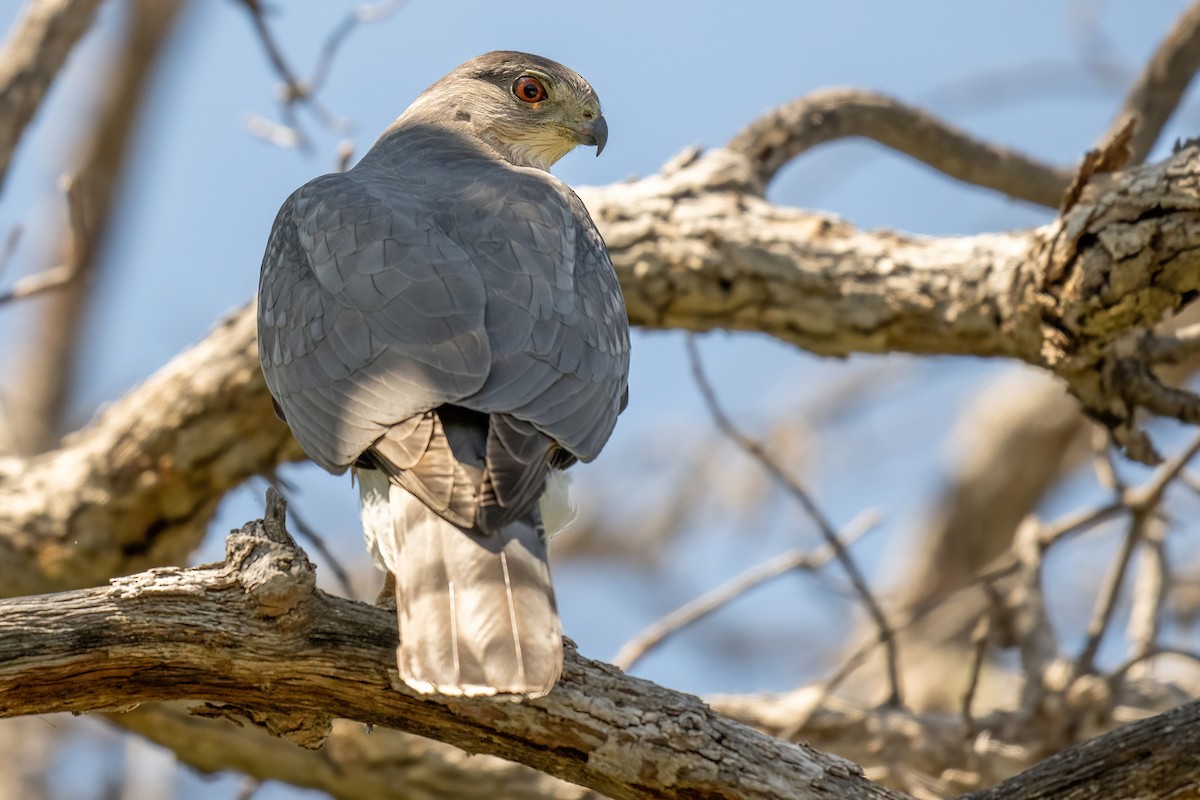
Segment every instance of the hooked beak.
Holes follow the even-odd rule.
[[[604,115],[598,115],[593,119],[572,131],[578,143],[596,147],[598,157],[606,145],[608,137],[608,127]]]

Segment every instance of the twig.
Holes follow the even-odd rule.
[[[375,4],[364,4],[357,7],[347,14],[342,20],[330,33],[323,44],[311,77],[305,84],[310,94],[318,92],[327,78],[337,51],[355,28],[362,24],[377,23],[397,13],[409,0],[383,0]]]
[[[1200,667],[1200,652],[1172,646],[1166,646],[1155,644],[1145,652],[1134,655],[1120,665],[1108,676],[1107,681],[1110,687],[1115,691],[1124,683],[1134,668],[1150,660],[1165,656],[1174,656],[1190,661]]]
[[[1107,575],[1087,630],[1087,640],[1073,666],[1073,675],[1077,677],[1094,671],[1095,656],[1112,621],[1132,556],[1141,542],[1166,489],[1182,472],[1186,466],[1200,451],[1200,435],[1190,445],[1161,467],[1145,485],[1125,492],[1123,500],[1132,513],[1129,529],[1115,562]]]
[[[1091,443],[1093,454],[1092,462],[1094,471],[1098,481],[1102,487],[1118,495],[1125,490],[1126,485],[1117,472],[1113,461],[1109,435],[1106,429],[1093,424],[1091,432]]]
[[[76,256],[89,250],[90,231],[86,219],[77,179],[73,177],[63,178],[60,184],[65,194],[72,241],[71,250],[72,256],[66,264],[59,265],[16,281],[10,289],[0,294],[0,305],[66,286],[80,275],[83,262]],[[4,271],[19,239],[20,229],[16,228],[10,234],[0,260],[0,274]]]
[[[298,513],[296,503],[288,499],[288,521],[295,530],[299,537],[309,542],[325,560],[346,597],[353,599],[358,598],[348,572],[325,542],[321,535]],[[289,492],[283,481],[273,476],[263,478],[277,493],[286,498]]]
[[[300,124],[295,111],[297,106],[304,105],[311,109],[325,127],[336,132],[346,132],[350,127],[347,121],[335,115],[315,97],[329,76],[336,53],[355,28],[362,24],[378,22],[397,12],[408,0],[388,0],[372,5],[361,5],[349,12],[330,32],[322,46],[312,74],[307,80],[301,78],[284,56],[281,48],[267,24],[265,11],[261,0],[238,0],[247,10],[264,51],[282,86],[280,100],[284,124],[275,123],[257,115],[249,116],[245,125],[250,133],[280,147],[297,147],[303,150],[310,149],[310,140]]]
[[[986,586],[995,581],[1012,576],[1019,566],[1014,558],[1009,558],[1006,562],[976,577],[968,582],[947,591],[910,610],[895,621],[894,630],[898,633],[906,631],[952,598],[979,586]],[[845,679],[855,672],[882,640],[877,636],[862,643],[844,659],[835,672],[821,684],[819,695],[809,707],[810,711],[778,735],[789,740],[808,724],[812,714],[828,700]]]
[[[758,443],[741,432],[724,412],[703,369],[693,333],[685,340],[693,377],[709,411],[720,430],[764,468],[770,474],[798,501],[815,524],[846,574],[877,628],[879,637],[885,646],[889,693],[886,705],[899,706],[903,704],[898,668],[895,636],[880,605],[866,584],[863,575],[839,538],[837,532],[802,485],[784,470]]]
[[[1050,526],[1043,526],[1039,533],[1039,545],[1043,551],[1048,549],[1064,539],[1083,532],[1127,511],[1127,506],[1119,501],[1107,504],[1096,508],[1073,513]]]
[[[30,297],[48,291],[60,288],[72,282],[78,276],[78,269],[73,265],[60,265],[17,281],[10,289],[0,294],[0,305],[16,300]]]
[[[973,738],[976,732],[972,707],[977,690],[989,643],[991,627],[989,619],[987,615],[979,620],[972,634],[973,650],[971,668],[966,689],[964,693],[962,704],[962,716],[967,739]]]
[[[1131,88],[1121,109],[1109,129],[1099,140],[1107,141],[1132,118],[1140,121],[1131,141],[1131,164],[1136,165],[1144,162],[1171,116],[1177,107],[1200,65],[1200,3],[1194,3],[1181,15],[1145,66],[1141,75]]]
[[[1133,554],[1141,542],[1145,519],[1138,514],[1132,520],[1116,560],[1111,566],[1097,599],[1097,603],[1087,629],[1087,639],[1074,664],[1073,675],[1078,676],[1093,672],[1095,656],[1112,620]]]
[[[794,571],[814,572],[825,566],[834,556],[834,551],[829,545],[824,545],[813,553],[796,550],[781,554],[762,564],[751,567],[724,584],[689,602],[659,620],[628,641],[611,662],[627,672],[649,652],[660,645],[668,638],[766,582],[787,573]],[[879,515],[874,511],[861,514],[848,525],[839,537],[847,547],[878,524]]]
[[[1162,629],[1163,615],[1172,582],[1164,538],[1164,526],[1159,518],[1152,518],[1146,526],[1143,534],[1127,629],[1133,657],[1153,651]]]

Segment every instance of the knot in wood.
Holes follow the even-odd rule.
[[[285,519],[285,507],[281,496],[271,488],[268,492],[266,519],[251,522],[228,537],[226,548],[226,564],[236,577],[238,582],[257,605],[260,614],[267,617],[279,617],[288,613],[313,594],[316,585],[315,568],[304,552],[286,530]]]

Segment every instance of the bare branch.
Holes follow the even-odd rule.
[[[104,85],[106,94],[90,132],[81,147],[68,192],[71,236],[62,238],[69,245],[51,257],[69,267],[69,277],[60,279],[59,290],[44,298],[33,332],[25,338],[24,352],[13,383],[17,388],[10,404],[16,441],[23,453],[38,453],[52,446],[62,433],[62,416],[72,390],[75,374],[77,342],[97,270],[97,260],[116,209],[120,181],[124,173],[137,123],[158,56],[183,6],[183,0],[132,0],[126,26],[113,44],[111,74]]]
[[[1145,66],[1141,75],[1131,88],[1121,109],[1101,141],[1110,140],[1116,132],[1132,120],[1137,120],[1138,126],[1131,140],[1131,164],[1139,164],[1145,161],[1169,119],[1179,104],[1200,65],[1200,3],[1194,3],[1177,21],[1152,57]]]
[[[0,294],[0,304],[33,296],[68,285],[79,275],[79,262],[71,261],[37,274],[20,279],[8,290]],[[77,181],[72,178],[65,178],[62,183],[67,201],[73,251],[78,252],[87,247],[86,243],[90,235],[85,217]],[[0,275],[4,270],[4,266],[16,245],[19,229],[14,229],[3,255],[0,255]]]
[[[432,736],[472,752],[489,752],[593,788],[617,799],[717,797],[730,798],[902,798],[864,779],[852,763],[774,739],[717,715],[698,700],[624,675],[609,666],[586,660],[568,648],[563,680],[547,698],[521,703],[418,697],[399,689],[394,670],[395,618],[390,612],[317,592],[311,564],[283,528],[281,497],[269,492],[266,518],[230,535],[225,563],[187,570],[166,568],[112,581],[108,587],[0,602],[0,716],[126,708],[145,701],[189,698],[211,701],[199,713],[253,722],[306,747],[319,747],[329,735],[332,717],[340,717]]]
[[[959,800],[1021,800],[1037,798],[1054,798],[1058,800],[1091,800],[1098,797],[1160,798],[1185,796],[1194,790],[1200,775],[1194,755],[1200,745],[1200,701],[1195,701],[1149,719],[1127,725],[1103,736],[1046,759],[1028,771],[997,786],[965,796]]]
[[[0,293],[0,304],[31,297],[49,291],[61,288],[71,283],[78,276],[78,271],[74,265],[62,265],[31,276],[21,279],[6,291]]]
[[[0,189],[4,183],[13,153],[25,128],[33,117],[48,89],[77,42],[89,28],[93,15],[102,0],[36,0],[27,4],[24,13],[13,26],[0,51]]]
[[[5,594],[35,593],[90,585],[149,566],[183,561],[200,541],[222,495],[245,480],[303,455],[285,426],[275,417],[257,360],[255,315],[249,309],[221,323],[204,342],[185,352],[127,396],[104,410],[89,427],[69,438],[65,447],[35,459],[0,459],[0,586]]]
[[[1105,424],[1132,457],[1153,461],[1156,455],[1135,422],[1138,409],[1188,422],[1200,419],[1200,398],[1165,386],[1152,374],[1139,337],[1187,304],[1200,286],[1200,256],[1191,245],[1200,234],[1200,193],[1193,179],[1200,148],[1186,148],[1162,163],[1115,174],[1088,186],[1078,204],[1058,222],[1032,231],[950,239],[921,239],[888,232],[865,234],[834,218],[778,208],[752,196],[751,165],[728,151],[715,151],[640,182],[580,192],[599,221],[619,271],[631,320],[653,327],[717,328],[764,331],[818,353],[879,352],[934,352],[1017,357],[1057,373],[1093,417]]]
[[[818,144],[849,137],[865,137],[912,157],[956,179],[1055,209],[1072,177],[1069,172],[1045,165],[1014,151],[981,141],[925,112],[881,94],[857,89],[831,89],[814,93],[788,103],[750,124],[729,143],[728,148],[746,156],[752,163],[756,180],[764,188],[786,163]]]
[[[460,800],[464,797],[493,797],[513,800],[604,800],[603,796],[585,788],[563,782],[519,764],[484,755],[471,755],[451,745],[377,726],[368,731],[362,723],[349,720],[335,720],[327,744],[319,751],[305,750],[254,725],[231,725],[227,720],[209,719],[187,713],[186,703],[147,704],[131,711],[106,715],[111,723],[176,752],[180,762],[207,774],[231,769],[263,781],[274,780],[327,793],[339,800]]]
[[[256,33],[270,64],[281,81],[282,87],[280,101],[285,124],[279,125],[254,114],[247,120],[247,128],[254,135],[278,146],[308,148],[309,140],[298,120],[296,113],[297,106],[304,105],[311,109],[321,122],[330,130],[344,132],[350,127],[347,121],[337,117],[317,99],[317,95],[328,77],[336,52],[358,25],[378,22],[396,13],[406,4],[408,0],[384,0],[375,4],[363,4],[350,11],[330,32],[323,44],[311,77],[303,80],[288,62],[267,23],[266,10],[261,0],[239,0],[249,13]]]
[[[812,553],[796,550],[781,554],[763,564],[751,568],[722,585],[680,607],[641,632],[624,645],[613,660],[613,664],[623,670],[628,671],[647,654],[677,632],[697,622],[758,586],[782,575],[797,571],[814,572],[824,567],[834,556],[834,550],[827,544]],[[866,512],[851,522],[837,537],[844,549],[878,524],[878,513]]]
[[[821,534],[834,557],[850,579],[853,588],[876,627],[879,639],[884,644],[889,686],[888,705],[902,706],[902,693],[899,676],[894,632],[878,601],[868,587],[865,579],[837,532],[804,487],[769,455],[760,444],[747,436],[738,429],[721,407],[712,386],[704,372],[693,336],[688,336],[686,343],[693,376],[708,409],[720,430],[757,462],[802,506]]]

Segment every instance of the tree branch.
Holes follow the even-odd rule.
[[[161,564],[182,562],[202,539],[211,516],[223,495],[248,478],[303,455],[287,428],[275,416],[258,366],[253,312],[246,310],[219,324],[205,341],[175,358],[166,368],[100,414],[92,424],[67,439],[61,449],[29,459],[0,458],[0,594],[30,594],[102,583],[111,577]]]
[[[206,774],[232,769],[259,781],[276,780],[293,786],[325,792],[339,800],[460,800],[464,797],[494,797],[514,800],[605,800],[601,794],[551,777],[523,765],[484,755],[470,755],[457,748],[418,736],[380,727],[368,729],[359,722],[335,719],[327,743],[318,751],[303,749],[254,725],[230,725],[228,720],[206,718],[188,713],[186,702],[143,705],[133,711],[110,714],[107,718],[122,728],[175,751],[179,761]]]
[[[1177,108],[1200,65],[1200,3],[1194,3],[1177,21],[1145,67],[1127,96],[1122,108],[1101,141],[1108,141],[1131,119],[1136,119],[1138,123],[1130,144],[1132,165],[1144,162],[1171,116]]]
[[[585,659],[569,648],[562,682],[546,699],[528,703],[420,698],[400,689],[394,672],[395,622],[393,613],[317,592],[313,567],[283,527],[282,498],[270,491],[267,517],[230,535],[225,562],[192,569],[165,568],[111,581],[108,587],[6,601],[0,605],[0,716],[127,709],[143,702],[189,698],[218,702],[198,710],[205,715],[248,720],[303,746],[320,747],[327,739],[334,716],[390,727],[446,741],[471,752],[489,752],[617,798],[892,798],[903,797],[863,779],[858,768],[843,759],[777,740],[719,716],[697,699],[625,676],[612,667]]]
[[[1200,746],[1200,701],[1193,701],[1155,717],[1128,725],[1044,760],[1027,772],[991,788],[967,795],[960,800],[1022,800],[1026,798],[1053,798],[1057,800],[1088,800],[1099,797],[1157,798],[1182,797],[1194,792],[1200,779],[1200,767],[1195,756]]]
[[[13,153],[25,128],[33,117],[50,85],[62,67],[74,46],[90,26],[93,15],[102,0],[32,0],[23,15],[14,25],[0,52],[0,188],[2,188]]]
[[[1010,196],[1056,209],[1071,178],[1070,172],[1051,167],[1015,151],[979,140],[923,111],[876,92],[847,88],[818,91],[783,105],[744,128],[727,147],[746,156],[752,163],[756,180],[765,187],[788,162],[816,145],[843,138],[865,137],[910,156],[951,177],[967,183],[990,188]]]
[[[752,164],[727,149],[679,162],[655,177],[581,193],[601,225],[621,279],[631,320],[645,326],[704,330],[716,328],[765,332],[819,354],[842,355],[852,352],[905,352],[1014,357],[1051,370],[1136,460],[1154,461],[1158,456],[1133,421],[1138,409],[1188,422],[1200,420],[1200,403],[1194,395],[1164,388],[1151,373],[1149,329],[1190,302],[1200,288],[1194,242],[1200,234],[1200,193],[1192,177],[1200,167],[1200,149],[1191,146],[1159,164],[1096,177],[1083,190],[1079,201],[1059,221],[1030,231],[938,239],[883,232],[864,233],[833,217],[776,207],[753,195],[757,183]]]
[[[102,100],[94,119],[75,122],[90,132],[80,147],[70,184],[71,199],[70,236],[59,237],[64,244],[50,258],[65,264],[71,280],[42,302],[24,340],[20,359],[11,381],[7,409],[15,443],[23,455],[49,450],[63,433],[62,418],[74,385],[78,341],[96,279],[102,272],[99,259],[118,205],[118,190],[127,170],[138,118],[147,97],[158,56],[173,30],[184,0],[128,0],[126,24],[112,43]]]
[[[196,736],[248,743],[246,754],[274,752],[280,764],[250,772],[274,778],[294,764],[307,786],[349,788],[346,797],[369,797],[374,783],[330,776],[347,762],[344,747],[371,748],[371,738],[346,726],[333,733],[333,717],[395,728],[511,759],[616,798],[903,798],[863,778],[857,768],[837,757],[771,738],[713,712],[699,700],[627,676],[569,650],[562,684],[548,697],[528,703],[414,697],[401,687],[394,673],[395,622],[392,613],[315,591],[314,569],[283,528],[281,499],[269,495],[267,517],[230,534],[225,562],[191,569],[166,568],[114,580],[107,587],[0,602],[0,716],[106,709],[130,729],[162,733],[163,726],[185,727]],[[1003,784],[1004,791],[969,797],[1043,798],[1046,785],[1138,787],[1142,796],[1163,796],[1200,778],[1200,764],[1179,755],[1197,747],[1199,702],[1117,731]],[[915,769],[917,756],[932,774],[964,762],[989,772],[1009,770],[1038,753],[1035,740],[1014,744],[963,736],[961,717],[917,717],[896,708],[868,712],[831,708],[811,717],[805,732],[820,744]],[[168,709],[136,709],[139,703],[185,698],[211,702],[191,709],[194,715],[246,722],[307,748],[326,746],[325,756],[271,746],[253,730],[231,733]],[[782,728],[797,707],[785,699],[717,702],[721,711],[769,730]],[[1074,702],[1097,705],[1097,714],[1111,720],[1114,698],[1085,691]],[[1002,714],[983,722],[991,730],[1015,732],[1020,721]],[[189,759],[208,769],[228,763],[199,753]],[[1149,770],[1133,755],[1164,750]]]

